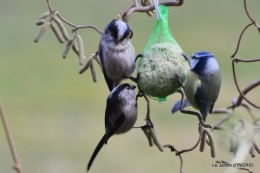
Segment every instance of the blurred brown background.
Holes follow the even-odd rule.
[[[23,168],[25,173],[33,172],[42,173],[84,173],[89,158],[104,132],[104,115],[106,100],[109,93],[101,72],[98,70],[99,82],[93,83],[89,70],[82,75],[78,74],[79,67],[77,56],[71,51],[66,60],[62,60],[62,52],[65,45],[61,45],[56,39],[54,35],[50,29],[37,44],[32,41],[41,27],[36,26],[35,22],[42,13],[48,10],[46,1],[16,1],[0,0],[0,53],[0,94]],[[214,54],[218,59],[222,73],[223,82],[220,95],[215,108],[229,107],[232,98],[239,96],[233,81],[230,55],[234,52],[241,31],[250,22],[244,11],[243,1],[231,0],[227,1],[199,0],[185,0],[183,6],[169,8],[169,24],[173,35],[186,53],[190,55],[199,50],[205,50]],[[162,153],[155,147],[150,148],[142,131],[137,128],[124,135],[112,137],[107,145],[102,149],[94,163],[91,172],[122,172],[126,173],[139,172],[179,172],[180,159],[167,149]],[[162,143],[171,143],[178,149],[187,149],[194,145],[198,137],[196,117],[181,114],[171,115],[171,109],[175,101],[180,98],[178,93],[169,97],[167,102],[159,103],[151,99],[151,115]],[[111,19],[116,17],[119,11],[124,11],[132,5],[132,0],[123,1],[119,0],[109,1],[72,0],[68,1],[56,0],[51,0],[52,7],[58,10],[63,17],[75,24],[93,24],[102,30]],[[228,161],[231,159],[226,139],[222,132],[213,132],[217,142],[217,157],[212,160],[208,146],[204,153],[200,153],[198,149],[194,151],[183,155],[184,165],[183,171],[188,173],[195,172],[215,173],[224,172],[225,168],[213,168],[211,164],[220,159]],[[155,16],[149,17],[144,13],[135,13],[131,16],[129,24],[135,33],[132,41],[137,53],[141,53],[152,30],[156,20]],[[259,57],[260,35],[255,27],[250,27],[245,33],[237,57],[250,59]],[[240,84],[242,88],[259,78],[260,70],[258,62],[253,64],[238,64],[237,68]],[[3,129],[1,124],[0,131],[0,173],[7,173],[15,172],[11,167],[13,163],[11,155]],[[85,29],[78,32],[84,38],[86,58],[96,51],[100,35],[92,29]],[[260,22],[260,0],[250,0],[248,4],[249,10],[253,17]],[[143,125],[146,112],[145,100],[139,99],[139,115],[136,126]],[[246,162],[254,162],[254,167],[249,169],[255,172],[260,172],[259,159],[259,154],[253,160],[249,155]],[[256,103],[260,102],[259,93],[260,89],[255,89],[248,97]],[[208,115],[207,123],[215,123],[223,115]],[[242,108],[236,111],[241,114],[246,113]],[[69,32],[70,27],[66,26]]]

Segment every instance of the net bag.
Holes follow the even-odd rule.
[[[145,47],[137,67],[138,79],[138,83],[139,87],[145,94],[154,99],[160,101],[166,101],[167,96],[171,95],[180,89],[179,82],[174,78],[176,73],[184,86],[186,80],[186,76],[189,70],[189,64],[187,60],[182,56],[183,50],[172,36],[168,26],[168,11],[166,6],[159,6],[159,10],[161,18],[160,20],[158,19],[156,23],[153,31]]]

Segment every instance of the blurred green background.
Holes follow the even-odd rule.
[[[89,70],[80,76],[78,70],[80,69],[77,56],[71,51],[66,60],[62,59],[62,52],[65,45],[60,44],[50,29],[37,44],[33,42],[34,37],[42,27],[35,26],[35,22],[42,13],[48,10],[46,1],[16,1],[0,0],[0,53],[0,95],[16,145],[23,168],[25,173],[33,172],[42,173],[84,173],[89,158],[104,132],[104,114],[106,99],[109,93],[100,70],[98,70],[99,81],[93,84]],[[205,50],[213,53],[218,59],[222,73],[223,81],[220,96],[214,108],[220,108],[229,106],[232,98],[238,97],[238,93],[235,88],[231,71],[231,62],[230,55],[234,52],[241,31],[250,22],[244,11],[242,0],[219,1],[215,0],[185,0],[183,6],[169,8],[169,24],[173,35],[186,53],[190,55],[199,50]],[[155,147],[150,148],[142,130],[135,129],[124,135],[112,137],[107,145],[102,149],[94,163],[91,172],[165,172],[178,172],[180,163],[178,157],[166,149],[163,154]],[[171,115],[170,111],[174,103],[180,96],[176,94],[169,97],[167,102],[159,103],[151,99],[151,115],[162,143],[171,143],[178,149],[187,149],[194,145],[198,137],[196,117],[181,114]],[[60,0],[51,0],[53,8],[58,10],[63,17],[75,24],[93,24],[102,30],[111,19],[116,17],[119,12],[128,9],[133,2],[129,0],[100,1],[78,0],[64,1]],[[183,155],[184,163],[183,172],[200,172],[215,173],[224,172],[225,168],[211,168],[216,159],[231,160],[231,155],[228,151],[226,139],[221,132],[214,132],[217,143],[217,157],[212,160],[208,146],[203,154],[197,150]],[[149,17],[144,13],[135,13],[131,16],[129,24],[135,33],[132,41],[137,53],[141,53],[152,30],[156,20],[155,16]],[[259,57],[260,35],[255,27],[250,27],[245,33],[237,57],[250,59]],[[0,173],[11,173],[13,161],[2,126],[0,126]],[[252,64],[238,64],[238,69],[239,82],[243,88],[258,78],[260,73],[259,63]],[[99,34],[90,29],[85,29],[78,32],[84,39],[86,57],[95,52],[100,38]],[[251,0],[248,4],[249,10],[253,17],[260,22],[260,0]],[[139,99],[139,116],[136,126],[143,125],[146,112],[145,100]],[[251,171],[260,172],[259,154],[253,160],[249,155],[246,161],[255,163]],[[259,88],[248,95],[256,103],[260,102]],[[210,115],[207,120],[208,124],[216,122],[223,115]],[[66,26],[68,30],[72,29]]]

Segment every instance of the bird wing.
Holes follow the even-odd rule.
[[[100,58],[103,69],[103,71],[104,77],[110,91],[112,91],[114,86],[114,81],[110,78],[107,76],[105,69],[104,59],[103,55],[104,57],[103,53],[103,49],[101,44],[99,44],[99,49],[98,53]]]
[[[121,114],[115,117],[111,116],[106,116],[105,118],[106,134],[105,144],[107,144],[108,139],[113,135],[115,134],[115,133],[121,126],[124,123],[125,119],[125,115],[126,114],[122,113]]]
[[[196,91],[195,96],[196,103],[203,117],[204,121],[205,121],[207,115],[212,112],[214,105],[218,97],[220,89],[221,82],[221,78],[219,78],[220,74],[216,72],[216,73],[211,74],[208,76],[203,76],[205,77],[200,76],[199,78],[201,83],[199,87],[198,87]]]
[[[112,91],[114,92],[107,98],[107,102],[105,114],[105,119],[106,137],[106,142],[104,143],[107,143],[107,141],[125,121],[125,115],[122,109],[123,107],[122,101],[117,97],[118,94],[116,89],[116,91]]]
[[[180,110],[181,108],[181,104],[182,100],[177,100],[174,105],[174,106],[171,111],[172,113],[173,114],[174,114]],[[188,100],[186,98],[184,101],[183,109],[186,107],[190,106],[190,104]]]
[[[208,81],[207,78],[201,78],[200,81],[200,87],[199,85],[194,95],[196,104],[202,115],[204,122],[205,122],[207,116],[212,108],[211,104],[212,106],[211,100],[209,100],[210,96],[209,96],[212,91],[210,91],[211,89],[209,84],[206,84],[211,81]]]

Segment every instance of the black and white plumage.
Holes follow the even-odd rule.
[[[134,89],[137,87],[126,83],[119,85],[113,89],[107,99],[107,104],[105,114],[105,133],[95,149],[90,159],[87,168],[88,172],[95,158],[105,143],[106,145],[108,140],[112,135],[117,134],[121,134],[125,133],[131,129],[134,125],[137,119],[137,103],[135,98],[135,94]]]
[[[98,54],[100,58],[103,67],[103,71],[106,82],[110,91],[115,87],[120,84],[123,79],[129,78],[134,71],[135,67],[135,50],[130,40],[132,36],[132,32],[128,25],[124,22],[117,19],[114,19],[107,25],[102,35],[99,46]]]
[[[190,63],[191,68],[187,76],[187,80],[184,88],[185,94],[190,104],[195,108],[199,110],[202,115],[204,121],[205,121],[208,114],[211,113],[220,91],[221,81],[221,74],[219,68],[218,63],[216,59],[212,54],[208,52],[201,51],[195,53],[191,56],[191,60]]]

